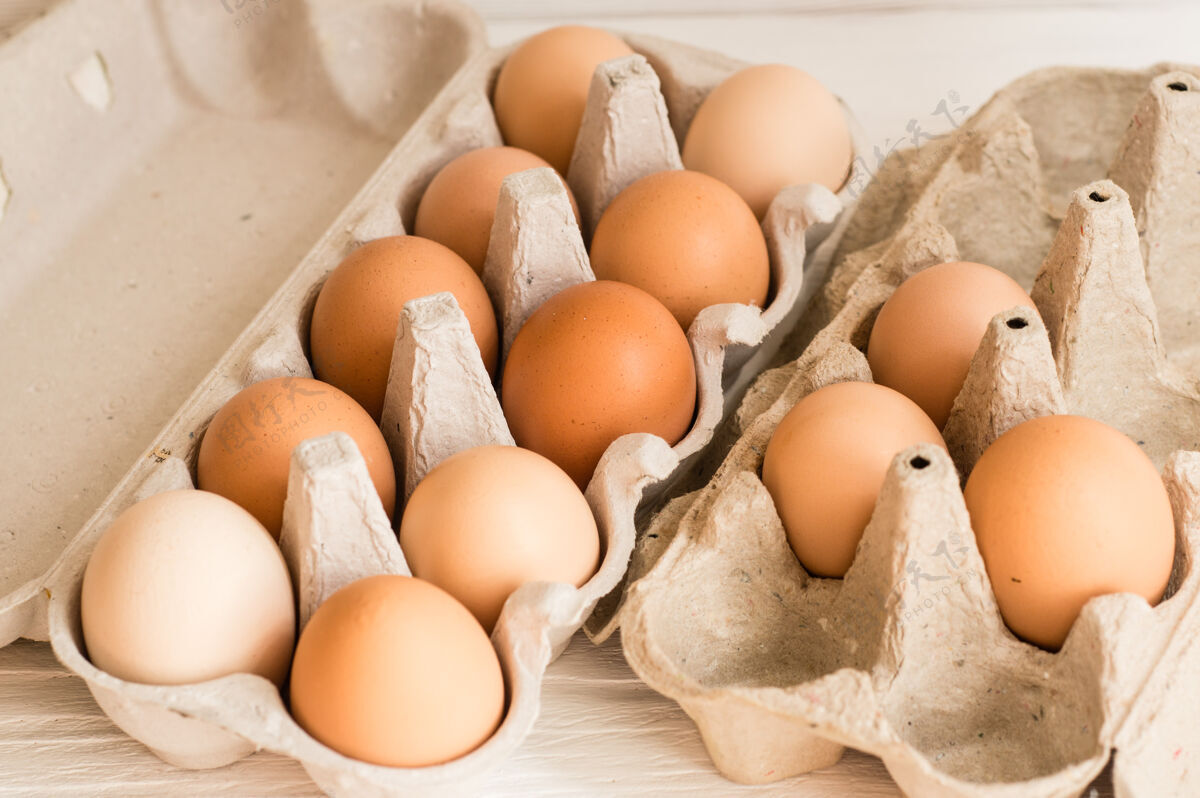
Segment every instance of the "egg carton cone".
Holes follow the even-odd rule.
[[[506,49],[484,51],[457,74],[180,409],[143,459],[133,466],[19,610],[25,632],[46,636],[65,667],[84,678],[100,706],[116,724],[168,762],[187,768],[219,767],[261,749],[298,759],[321,788],[334,795],[469,794],[521,744],[538,715],[542,674],[604,597],[619,593],[645,502],[661,500],[681,473],[710,447],[714,431],[821,283],[836,241],[845,197],[818,186],[791,186],[779,192],[762,224],[771,257],[773,295],[764,308],[721,304],[702,311],[687,332],[697,371],[698,409],[690,432],[674,446],[648,433],[623,436],[607,449],[585,493],[601,534],[604,554],[597,573],[582,586],[531,582],[510,596],[492,636],[509,692],[506,716],[496,733],[478,749],[450,763],[420,769],[387,768],[348,759],[312,739],[292,719],[277,688],[259,677],[241,674],[189,686],[152,686],[121,681],[90,664],[82,637],[79,607],[82,577],[93,546],[118,514],[138,500],[165,490],[193,488],[199,444],[215,413],[240,390],[266,378],[311,376],[306,346],[312,309],[324,279],[353,248],[379,237],[404,234],[424,188],[442,165],[468,150],[502,143],[488,98]],[[449,293],[409,301],[398,323],[381,424],[395,466],[401,507],[422,477],[445,458],[472,446],[514,442],[462,311]],[[668,41],[629,38],[638,54],[599,65],[568,181],[591,192],[585,223],[623,186],[650,172],[679,167],[677,129],[712,86],[739,64]],[[342,434],[304,441],[293,454],[280,543],[297,591],[298,619],[302,625],[329,594],[358,578],[378,573],[408,573],[407,563],[353,443]],[[565,287],[593,279],[581,230],[561,181],[547,168],[510,175],[502,186],[483,276],[509,346],[512,332],[541,302]],[[816,251],[808,253],[810,230],[824,225]]]
[[[879,756],[905,794],[925,796],[1080,796],[1109,763],[1118,797],[1200,794],[1200,751],[1195,744],[1196,673],[1200,673],[1200,451],[1200,383],[1191,372],[1185,317],[1197,299],[1174,295],[1193,275],[1200,254],[1191,246],[1200,193],[1184,193],[1200,173],[1200,68],[1164,64],[1141,72],[1055,68],[1032,73],[1005,88],[955,133],[923,149],[893,154],[849,221],[829,281],[781,351],[794,359],[760,375],[728,422],[736,441],[703,488],[672,500],[651,524],[635,550],[625,602],[617,616],[626,657],[642,680],[679,703],[695,722],[716,767],[734,782],[767,783],[834,764],[847,746]],[[779,421],[801,398],[830,383],[872,380],[864,350],[878,309],[904,279],[927,266],[960,258],[994,264],[1031,288],[1038,313],[1017,306],[992,318],[943,431],[948,449],[923,444],[900,452],[893,460],[853,563],[843,580],[811,577],[796,559],[760,473],[765,449]],[[1131,436],[1160,469],[1175,517],[1177,551],[1165,598],[1154,607],[1130,594],[1103,595],[1088,602],[1058,653],[1017,640],[1001,619],[960,488],[988,443],[1023,421],[1057,412],[1091,416]]]

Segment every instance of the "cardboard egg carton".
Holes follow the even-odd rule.
[[[567,584],[528,583],[510,597],[492,635],[509,690],[506,716],[496,733],[476,750],[447,764],[415,769],[387,768],[348,759],[312,739],[292,720],[275,685],[244,673],[194,685],[158,686],[127,683],[95,668],[86,657],[79,612],[81,579],[93,546],[115,517],[134,502],[164,490],[194,487],[197,452],[206,427],[225,402],[249,384],[275,377],[312,376],[307,354],[309,318],[324,279],[353,248],[378,237],[404,234],[425,186],[440,167],[464,151],[501,143],[488,98],[506,49],[484,51],[460,70],[170,421],[150,453],[132,467],[29,597],[5,617],[21,632],[48,638],[62,663],[85,680],[99,704],[114,722],[166,761],[188,768],[219,767],[263,748],[298,759],[321,788],[334,795],[467,794],[523,741],[537,716],[542,675],[602,597],[613,591],[623,577],[635,540],[638,507],[670,491],[673,479],[701,456],[728,409],[779,344],[824,277],[840,228],[833,226],[845,200],[819,186],[793,186],[780,192],[762,223],[771,258],[772,294],[766,308],[724,304],[704,309],[687,332],[698,374],[697,414],[690,432],[673,446],[647,433],[624,436],[609,446],[585,492],[602,537],[603,558],[597,573],[579,589]],[[740,65],[716,55],[653,38],[628,38],[637,54],[598,67],[568,178],[577,195],[586,230],[620,188],[649,173],[680,166],[678,135],[709,88]],[[381,425],[396,467],[401,506],[426,472],[455,452],[481,444],[514,442],[465,320],[451,294],[440,294],[407,303],[397,331]],[[328,595],[353,580],[375,573],[408,573],[406,561],[351,439],[337,433],[302,443],[293,454],[280,544],[292,573],[301,625]],[[593,279],[582,234],[560,180],[547,168],[510,175],[502,189],[483,276],[502,326],[505,353],[519,324],[544,300],[566,286]],[[806,259],[809,238],[823,243]]]
[[[1200,441],[1200,388],[1193,359],[1200,332],[1187,330],[1198,293],[1185,293],[1200,267],[1196,222],[1200,208],[1200,68],[1164,64],[1142,71],[1051,69],[1034,72],[1005,88],[955,133],[922,149],[892,155],[848,224],[829,281],[780,354],[796,359],[763,373],[728,423],[737,440],[704,487],[670,502],[638,543],[618,619],[629,664],[649,685],[673,699],[694,719],[717,768],[736,782],[766,783],[831,765],[848,746],[879,756],[905,794],[927,796],[1061,796],[1081,794],[1110,762],[1117,796],[1191,795],[1200,792],[1200,753],[1194,745],[1195,676],[1200,670]],[[901,281],[926,266],[961,258],[996,265],[1028,287],[1040,313],[1019,306],[996,315],[987,329],[943,432],[949,450],[918,445],[895,456],[850,570],[842,580],[811,577],[794,556],[760,472],[765,449],[779,421],[799,399],[827,384],[872,378],[864,352],[875,314]],[[1162,470],[1176,522],[1176,558],[1165,599],[1154,608],[1132,594],[1103,595],[1088,602],[1061,650],[1054,654],[1018,640],[1003,623],[970,525],[960,486],[988,443],[1026,419],[1063,412],[1092,416],[1130,435]]]

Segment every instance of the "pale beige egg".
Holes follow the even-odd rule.
[[[281,686],[287,674],[295,634],[294,598],[288,569],[274,540],[254,517],[228,499],[205,491],[179,490],[156,494],[129,507],[116,518],[95,546],[85,571],[80,598],[82,628],[88,656],[95,666],[123,680],[151,684],[188,684],[238,673],[257,674]]]
[[[596,572],[600,554],[599,532],[587,501],[573,480],[550,460],[531,451],[512,446],[480,446],[460,452],[439,464],[419,483],[406,504],[399,533],[400,544],[414,574],[443,588],[469,608],[488,632],[492,629],[508,596],[522,584],[533,581],[561,582],[580,587]]]
[[[793,184],[817,183],[837,192],[849,175],[853,150],[846,119],[839,102],[821,83],[804,71],[787,65],[772,64],[748,67],[733,74],[713,89],[701,105],[689,127],[681,154],[685,168],[703,172],[723,181],[739,193],[761,219],[778,191]]]

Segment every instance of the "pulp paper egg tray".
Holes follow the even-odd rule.
[[[640,503],[666,494],[679,474],[705,451],[727,410],[778,347],[821,281],[836,241],[842,200],[823,187],[803,185],[781,190],[762,222],[771,260],[772,296],[765,308],[722,304],[703,310],[688,332],[698,374],[698,408],[691,431],[676,446],[647,434],[624,436],[608,448],[586,492],[601,533],[604,553],[598,572],[583,586],[529,583],[509,598],[492,636],[506,679],[509,706],[499,730],[477,750],[447,764],[419,769],[388,768],[351,760],[314,741],[291,719],[275,686],[255,675],[235,675],[196,685],[156,686],[128,683],[96,669],[86,657],[79,619],[80,582],[93,546],[117,514],[138,500],[164,490],[193,487],[198,447],[206,426],[221,406],[239,390],[265,378],[312,375],[306,353],[310,313],[325,276],[356,246],[378,237],[403,234],[424,188],[440,167],[464,151],[502,143],[489,102],[491,86],[508,50],[484,50],[457,73],[158,436],[151,452],[131,468],[46,576],[5,614],[14,635],[48,636],[60,661],[85,680],[100,706],[119,726],[170,763],[197,768],[221,766],[263,748],[299,759],[320,787],[334,794],[463,793],[520,745],[537,716],[542,673],[597,604],[622,579],[635,539],[635,514]],[[620,188],[653,171],[680,168],[679,139],[706,92],[741,64],[714,54],[655,39],[629,37],[636,54],[598,67],[568,177],[587,231]],[[421,477],[443,459],[473,445],[514,442],[461,311],[450,294],[437,294],[407,304],[398,327],[381,424],[406,500]],[[354,445],[347,436],[337,433],[303,442],[293,454],[280,544],[293,575],[302,625],[326,596],[352,580],[376,573],[408,573],[408,567]],[[518,327],[541,302],[564,287],[593,279],[582,234],[561,183],[550,169],[536,169],[510,176],[503,185],[483,276],[502,325],[505,354]],[[822,242],[806,265],[807,245]]]
[[[703,487],[668,503],[637,546],[619,620],[627,660],[648,685],[677,701],[695,721],[716,766],[730,779],[760,784],[833,764],[847,745],[877,755],[906,794],[925,796],[1078,796],[1111,760],[1114,788],[1120,797],[1200,794],[1200,752],[1195,731],[1196,678],[1200,675],[1200,577],[1194,565],[1200,552],[1200,329],[1192,324],[1200,305],[1200,68],[1162,64],[1141,72],[1058,68],[1034,72],[1002,90],[968,122],[943,140],[891,156],[849,221],[826,286],[780,353],[794,359],[760,375],[729,422],[735,443]],[[842,581],[811,577],[794,556],[759,470],[775,426],[799,399],[826,384],[872,378],[863,352],[878,309],[902,280],[927,265],[959,259],[996,265],[1030,289],[1041,316],[1018,306],[991,320],[943,433],[950,451],[922,444],[895,456],[850,570]],[[1155,608],[1129,594],[1100,596],[1088,602],[1061,650],[1054,654],[1017,640],[1002,622],[959,487],[988,443],[1023,420],[1063,411],[1094,417],[1130,435],[1160,468],[1176,516],[1176,557],[1166,596]]]

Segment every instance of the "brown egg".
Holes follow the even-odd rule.
[[[507,58],[498,75],[493,101],[497,122],[506,143],[529,151],[543,158],[562,174],[566,174],[584,112],[591,80],[597,66],[603,62],[633,54],[632,50],[620,39],[602,30],[581,26],[560,26],[543,31],[525,40]]]
[[[755,66],[738,71],[713,89],[698,109],[685,138],[682,154],[684,167],[711,175],[729,185],[746,201],[761,219],[775,196],[785,186],[815,182],[837,192],[849,175],[853,151],[845,116],[837,99],[811,75],[794,67],[776,64]]]
[[[829,385],[804,397],[783,418],[769,442],[763,462],[763,482],[772,497],[793,550],[804,568],[816,576],[841,577],[850,568],[860,539],[870,519],[892,458],[904,449],[923,442],[946,446],[937,428],[919,407],[901,394],[884,386],[860,382],[846,382]]]
[[[736,192],[718,180],[698,172],[676,170],[656,173],[635,182],[615,197],[598,222],[590,249],[591,264],[597,279],[621,281],[642,288],[667,306],[685,331],[702,308],[721,303],[741,303],[762,306],[766,303],[770,278],[768,252],[762,230],[753,212]]]
[[[301,441],[341,430],[353,439],[363,457],[384,509],[391,518],[395,502],[395,473],[387,445],[376,423],[352,398],[329,384],[306,378],[290,377],[264,380],[241,390],[216,413],[200,444],[197,465],[198,487],[225,496],[250,512],[277,539],[280,533],[292,451]]]
[[[1115,429],[1089,418],[1062,415],[1042,417],[1018,425],[997,439],[978,460],[965,486],[964,497],[981,554],[1004,621],[1017,636],[1048,649],[1059,649],[1089,598],[1110,593],[1134,593],[1154,605],[1163,597],[1174,561],[1175,535],[1171,503],[1155,466],[1133,441]]]
[[[949,262],[927,268],[905,280],[882,307],[873,325],[867,351],[868,360],[876,382],[896,389],[917,403],[933,420],[939,429],[944,426],[957,396],[965,380],[970,363],[993,316],[1017,306],[1025,306],[1036,314],[1035,305],[1026,292],[1011,278],[992,267],[970,262]]]
[[[443,763],[465,755],[487,740],[497,728],[504,714],[505,688],[498,657],[487,635],[467,609],[440,588],[419,579],[396,575],[381,575],[359,580],[339,590],[318,608],[301,634],[292,668],[290,688],[291,711],[297,722],[314,738],[343,755],[374,764],[392,767],[422,767]]]
[[[603,452],[619,436],[635,432],[656,434],[674,446],[690,427],[696,400],[696,375],[690,345],[678,324],[662,304],[641,289],[617,282],[599,281],[573,286],[552,297],[533,313],[516,336],[505,365],[502,381],[502,406],[517,444],[544,455],[568,473],[578,486],[585,488]]]
[[[599,532],[587,501],[571,478],[551,461],[531,451],[512,446],[485,446],[465,450],[440,463],[419,483],[405,507],[399,535],[402,548],[414,575],[440,586],[464,604],[490,633],[510,593],[529,581],[562,582],[581,587],[595,572],[600,558]]]
[[[402,308],[407,301],[442,292],[452,293],[468,320],[488,373],[494,376],[498,354],[498,331],[493,307],[480,279],[463,259],[441,244],[416,236],[395,236],[373,240],[352,251],[331,274],[321,290],[314,307],[310,335],[312,362],[315,375],[345,391],[363,406],[378,423],[380,419],[397,328]]]
[[[414,229],[415,234],[445,245],[465,260],[478,274],[482,273],[502,182],[509,174],[550,165],[542,158],[515,147],[502,146],[472,150],[452,160],[438,172],[423,194],[417,211]],[[573,195],[563,181],[578,222],[579,216]]]

